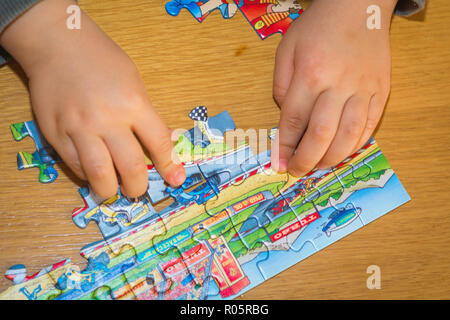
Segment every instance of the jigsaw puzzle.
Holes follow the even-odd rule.
[[[32,154],[22,151],[17,154],[17,166],[19,170],[38,167],[40,171],[39,176],[39,181],[43,183],[49,183],[54,181],[58,175],[57,171],[53,167],[54,164],[62,161],[53,148],[48,143],[45,138],[40,132],[34,121],[28,121],[14,124],[13,123],[10,127],[13,136],[16,141],[20,141],[26,137],[32,138],[37,149]]]
[[[0,295],[3,299],[232,299],[401,205],[410,199],[373,138],[360,150],[329,170],[313,170],[301,178],[272,172],[270,165],[270,151],[253,154],[248,144],[244,143],[234,147],[226,146],[223,137],[224,132],[236,128],[227,112],[218,115],[220,125],[210,120],[205,107],[196,107],[189,115],[195,122],[195,128],[180,134],[176,147],[178,153],[183,157],[187,175],[186,183],[177,188],[168,187],[153,167],[149,165],[149,188],[146,195],[137,199],[129,199],[119,193],[111,199],[100,199],[87,187],[79,189],[86,205],[73,211],[73,221],[82,228],[93,221],[98,224],[104,238],[81,249],[81,255],[87,259],[87,267],[81,271],[67,262],[47,268],[35,275],[27,277],[24,266],[15,266],[7,271],[7,278],[14,280],[14,285]],[[166,199],[173,199],[161,209],[156,210],[154,205]]]
[[[202,22],[211,12],[216,10],[216,9],[220,11],[224,19],[229,19],[233,17],[237,11],[237,7],[235,3],[231,0],[206,0],[202,1],[192,0],[173,0],[166,3],[165,8],[168,14],[173,16],[177,16],[183,8],[187,10],[196,18],[198,22]]]

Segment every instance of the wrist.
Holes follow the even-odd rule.
[[[366,8],[371,5],[375,5],[379,6],[381,10],[387,13],[391,13],[392,14],[394,10],[396,5],[399,0],[342,0],[338,1],[334,0],[315,0],[311,3],[318,2],[323,2],[334,3],[339,6],[346,7],[351,6],[349,7],[358,8]]]
[[[375,13],[374,8],[377,10],[377,13],[381,22],[381,29],[387,31],[389,30],[392,16],[398,0],[326,0],[314,0],[306,11],[313,9],[315,16],[320,15],[336,25],[337,29],[340,26],[345,26],[357,30],[365,31],[368,19],[371,15]]]
[[[66,21],[69,16],[66,11],[69,5],[76,5],[76,2],[71,0],[45,0],[36,4],[6,28],[0,37],[0,43],[19,63],[27,74],[28,74],[32,67],[44,61],[48,61],[51,57],[52,53],[57,53],[61,47],[65,45],[68,33],[74,34],[73,30],[69,30],[66,25]]]

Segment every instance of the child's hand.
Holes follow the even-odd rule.
[[[314,168],[325,169],[337,164],[364,145],[370,137],[381,118],[390,89],[390,59],[389,26],[396,0],[314,0],[301,16],[294,22],[280,43],[277,51],[274,75],[274,96],[281,109],[278,143],[279,150],[274,147],[272,159],[275,167],[280,171],[287,171],[296,176],[302,176]],[[368,29],[366,22],[370,15],[366,11],[369,5],[377,4],[381,9],[381,29]],[[279,158],[275,155],[279,151]]]
[[[81,30],[71,30],[66,27],[67,14],[66,9],[74,1],[47,0],[38,4],[11,25],[2,36],[1,43],[23,67],[29,78],[29,87],[34,111],[42,132],[64,161],[80,178],[87,179],[97,194],[103,197],[109,197],[117,193],[118,187],[117,171],[121,179],[121,189],[127,196],[134,197],[142,195],[147,190],[148,182],[147,170],[143,151],[138,140],[146,147],[161,176],[172,185],[178,185],[184,182],[185,172],[182,166],[174,164],[172,157],[173,144],[170,138],[169,130],[153,108],[147,95],[145,87],[135,66],[129,57],[85,14],[81,14]]]

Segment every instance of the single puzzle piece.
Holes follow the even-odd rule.
[[[240,10],[255,30],[262,40],[275,33],[280,33],[284,35],[291,23],[303,13],[303,9],[297,0],[234,0]]]
[[[36,147],[36,151],[31,154],[22,151],[17,154],[17,162],[18,170],[38,167],[40,171],[39,176],[39,181],[43,183],[51,183],[56,179],[58,175],[57,171],[53,167],[54,164],[62,161],[56,152],[48,143],[45,138],[41,133],[34,121],[28,121],[14,124],[13,123],[10,127],[13,136],[16,141],[20,141],[26,137],[32,138]]]
[[[195,0],[173,0],[166,3],[165,8],[168,14],[173,16],[177,16],[183,8],[187,9],[197,20],[198,22],[202,22],[211,12],[217,9],[221,12],[223,18],[228,19],[232,18],[235,14],[237,10],[237,5],[230,0],[205,0],[201,1]]]
[[[191,142],[194,147],[199,146],[205,148],[212,144],[217,143],[221,144],[225,140],[224,136],[226,132],[236,130],[235,124],[227,110],[213,117],[208,117],[207,108],[204,106],[198,106],[191,110],[189,115],[190,119],[194,120],[194,127],[183,134]]]

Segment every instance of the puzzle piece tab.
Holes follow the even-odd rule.
[[[17,165],[19,170],[38,167],[40,171],[39,176],[39,181],[43,183],[49,183],[54,181],[58,175],[57,171],[53,167],[54,164],[62,161],[54,149],[48,143],[45,138],[41,133],[34,121],[28,121],[14,124],[13,123],[10,127],[13,136],[16,141],[20,141],[26,137],[32,138],[36,147],[36,151],[31,154],[27,152],[20,151],[17,155]]]

